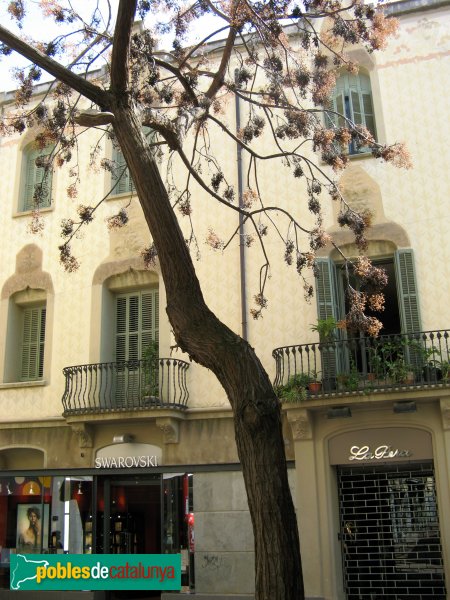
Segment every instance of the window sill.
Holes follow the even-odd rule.
[[[13,218],[15,218],[25,216],[29,217],[30,216],[35,212],[31,210],[26,210],[28,211],[17,211],[12,214]],[[39,208],[39,213],[46,213],[54,211],[54,205],[52,205],[48,207],[44,207],[40,209]]]
[[[131,191],[131,192],[111,193],[106,199],[106,201],[117,200],[121,200],[125,198],[131,198],[137,196],[137,192],[135,191]]]
[[[0,383],[0,390],[3,389],[27,388],[30,387],[42,387],[48,384],[45,380],[36,380],[32,381],[25,381]]]
[[[351,154],[347,154],[348,159],[351,160],[358,160],[365,159],[374,158],[370,150],[366,152],[356,153]]]

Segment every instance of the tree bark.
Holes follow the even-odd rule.
[[[157,167],[141,131],[141,124],[124,94],[120,99],[113,98],[110,108],[115,115],[114,130],[133,178],[143,211],[157,250],[167,297],[167,313],[178,344],[192,359],[212,371],[220,381],[232,406],[238,454],[241,462],[255,538],[256,600],[300,600],[304,598],[297,524],[288,482],[282,430],[280,405],[268,376],[250,345],[227,327],[210,311],[205,302],[188,249]]]

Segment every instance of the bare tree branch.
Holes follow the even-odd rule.
[[[46,71],[57,79],[71,87],[93,102],[100,106],[104,105],[106,98],[105,92],[99,87],[87,80],[74,73],[67,68],[35,48],[31,46],[0,25],[0,41]]]
[[[118,10],[113,42],[113,48],[111,60],[111,89],[116,93],[123,93],[127,90],[128,80],[129,47],[132,28],[134,21],[137,5],[137,0],[120,0]]]

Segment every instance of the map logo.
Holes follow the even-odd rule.
[[[181,554],[150,555],[134,554],[113,554],[85,555],[68,554],[48,555],[27,555],[17,554],[11,556],[10,586],[12,590],[34,590],[38,591],[67,590],[181,590]]]

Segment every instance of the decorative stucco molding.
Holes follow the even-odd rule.
[[[92,427],[84,423],[72,423],[71,426],[73,432],[77,435],[78,439],[79,447],[82,448],[93,448],[93,432]]]
[[[443,427],[444,430],[450,430],[450,400],[448,399],[444,399],[446,400],[441,399],[440,402],[441,411]]]
[[[19,251],[16,257],[16,269],[14,274],[6,280],[1,291],[1,298],[5,300],[17,292],[28,288],[33,289],[43,289],[49,294],[53,294],[53,285],[50,275],[42,270],[43,252],[36,244],[28,244]]]
[[[297,408],[295,409],[287,409],[287,415],[288,421],[291,427],[293,437],[294,441],[307,440],[312,439],[312,428],[310,416],[308,410],[303,408]]]
[[[179,425],[178,421],[170,417],[162,417],[156,419],[156,425],[163,431],[164,437],[164,443],[169,444],[174,444],[179,442]]]

